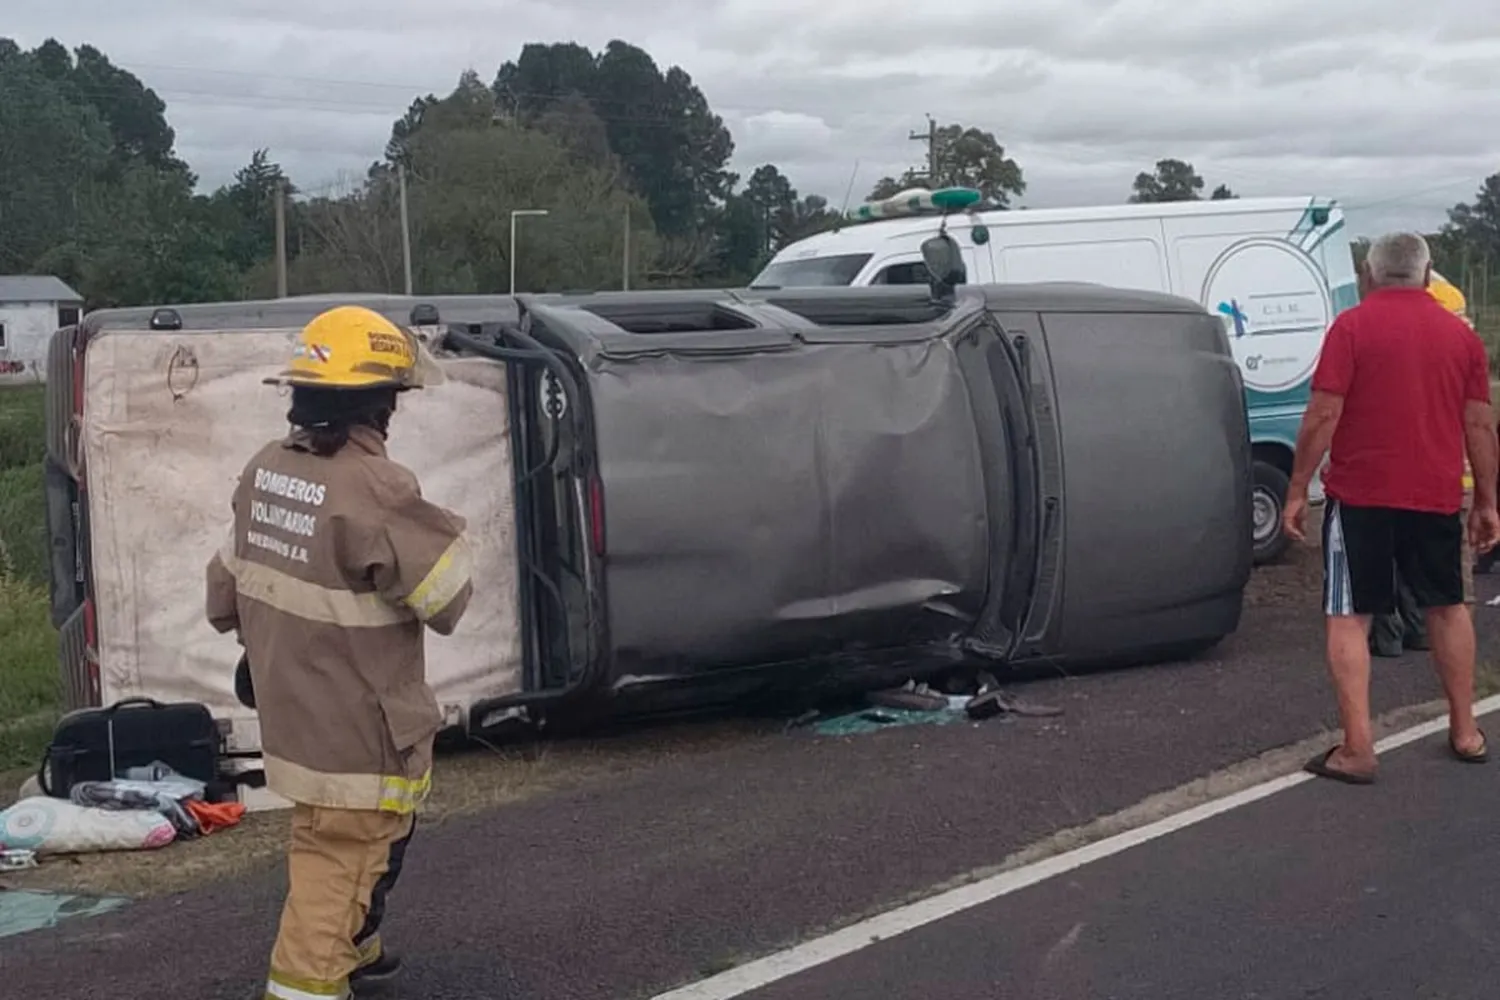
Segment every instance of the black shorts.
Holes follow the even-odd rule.
[[[1377,507],[1356,507],[1328,498],[1322,532],[1324,560],[1324,612],[1330,616],[1390,614],[1396,610],[1396,577],[1398,572],[1422,609],[1464,604],[1462,561],[1463,524],[1459,513],[1441,514]]]

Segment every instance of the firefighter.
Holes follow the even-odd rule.
[[[386,456],[387,429],[401,392],[433,384],[441,374],[413,336],[367,308],[343,306],[319,314],[299,333],[289,366],[269,383],[290,387],[289,435],[266,444],[246,465],[233,495],[234,535],[207,566],[207,617],[217,631],[237,631],[248,675],[237,678],[236,690],[258,707],[267,787],[293,803],[288,861],[289,886],[263,997],[284,1000],[348,996],[399,972],[400,960],[383,948],[379,932],[387,895],[398,877],[418,807],[429,791],[434,739],[443,719],[424,672],[424,627],[450,635],[468,605],[472,589],[464,520],[424,499],[414,474]]]

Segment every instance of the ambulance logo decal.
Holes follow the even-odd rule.
[[[1336,313],[1325,275],[1317,261],[1293,241],[1270,237],[1249,237],[1227,246],[1208,268],[1199,300],[1221,317],[1248,388],[1264,393],[1279,393],[1298,388],[1312,375],[1326,330]]]

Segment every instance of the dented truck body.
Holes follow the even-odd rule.
[[[393,425],[392,454],[418,471],[428,495],[479,524],[484,607],[429,647],[434,686],[452,725],[481,730],[524,709],[663,707],[727,698],[768,686],[881,683],[973,659],[1002,664],[1148,659],[1211,644],[1236,629],[1251,563],[1250,460],[1242,386],[1221,324],[1196,304],[1167,295],[1062,284],[964,287],[945,305],[916,288],[656,292],[534,297],[350,297],[425,335],[450,373],[448,384],[407,398]],[[279,343],[330,301],[296,300],[178,308],[153,322],[151,309],[95,313],[54,340],[48,478],[55,618],[62,627],[70,702],[81,706],[131,694],[206,701],[254,737],[252,715],[231,699],[234,651],[208,629],[180,578],[191,561],[206,562],[227,519],[230,487],[251,439],[284,431],[285,402],[257,382]],[[148,460],[192,479],[184,491],[153,490],[121,467]],[[110,537],[106,567],[94,535]],[[150,350],[110,350],[110,339]]]

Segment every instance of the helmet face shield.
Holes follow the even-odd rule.
[[[446,374],[438,361],[421,341],[413,335],[409,334],[415,347],[413,364],[410,370],[411,378],[408,388],[426,388],[443,384],[446,380]]]

